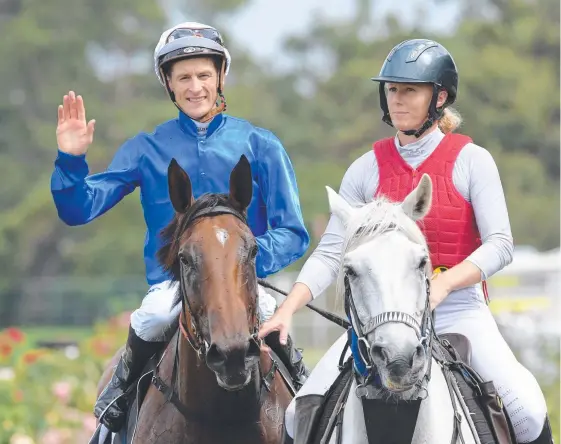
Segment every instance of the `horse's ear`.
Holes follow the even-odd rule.
[[[192,184],[188,175],[173,157],[168,167],[168,186],[171,202],[174,208],[177,213],[185,213],[194,201],[192,190]]]
[[[417,186],[404,200],[401,205],[402,208],[406,215],[416,221],[423,218],[430,210],[432,202],[432,181],[429,175],[425,173]]]
[[[244,212],[249,205],[252,199],[253,189],[252,173],[249,161],[245,155],[242,155],[237,164],[231,172],[229,185],[230,187],[229,200],[239,211]]]
[[[348,203],[348,202],[332,189],[328,186],[326,186],[326,190],[327,190],[330,209],[331,213],[336,215],[344,226],[347,227],[349,221],[352,215],[353,209]]]

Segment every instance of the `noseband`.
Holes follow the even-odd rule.
[[[348,276],[344,276],[345,298],[345,310],[350,319],[356,321],[351,325],[358,339],[358,348],[360,356],[370,374],[374,366],[368,350],[369,350],[369,345],[366,337],[373,332],[379,327],[388,323],[397,323],[404,324],[413,329],[426,352],[429,352],[431,340],[432,322],[433,321],[430,309],[430,281],[425,272],[421,272],[426,285],[426,300],[422,320],[420,324],[414,317],[407,313],[399,311],[387,311],[381,313],[364,325],[360,321],[353,298]]]
[[[180,290],[183,307],[179,319],[179,325],[181,332],[191,346],[200,358],[206,354],[209,348],[209,344],[204,338],[194,315],[190,301],[186,291],[187,287],[185,280],[185,276],[188,266],[184,261],[180,259]],[[247,226],[247,220],[244,214],[232,208],[222,205],[218,205],[213,207],[203,208],[193,213],[183,224],[183,232],[198,219],[205,217],[213,217],[221,215],[233,215],[241,221]],[[254,314],[255,320],[253,326],[253,330],[250,338],[260,347],[261,341],[256,338],[260,327],[257,312],[257,304]],[[185,312],[189,314],[191,327],[191,331],[186,327]]]

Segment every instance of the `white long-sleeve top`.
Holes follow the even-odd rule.
[[[505,198],[498,170],[493,158],[487,150],[471,142],[462,149],[455,163],[453,171],[453,182],[460,194],[472,205],[483,244],[467,258],[481,270],[482,280],[487,279],[512,261],[513,241]],[[318,245],[303,267],[296,281],[308,286],[314,298],[326,290],[337,276],[344,235],[344,228],[336,216],[332,216]],[[361,206],[373,200],[378,187],[379,173],[376,158],[372,149],[351,164],[344,176],[338,193],[353,206]],[[401,147],[396,135],[395,143],[399,153],[411,167],[416,168],[434,151],[445,135],[438,128],[421,139]],[[457,291],[472,293],[478,290],[472,286]]]

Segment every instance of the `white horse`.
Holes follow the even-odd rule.
[[[345,239],[337,285],[337,295],[347,299],[347,310],[351,315],[353,327],[359,338],[359,349],[364,361],[378,373],[377,385],[355,373],[350,380],[351,387],[347,400],[340,407],[342,414],[342,427],[320,442],[328,444],[369,444],[361,396],[389,401],[381,407],[390,409],[403,400],[421,399],[412,439],[413,444],[449,444],[455,441],[467,444],[481,442],[472,432],[473,423],[466,412],[461,396],[451,395],[443,370],[438,362],[431,357],[430,347],[432,319],[428,302],[431,267],[426,241],[415,221],[423,218],[431,208],[432,184],[430,177],[425,174],[418,185],[400,205],[381,198],[359,208],[353,208],[333,190],[327,187],[331,212],[340,219],[346,230]],[[289,407],[286,417],[286,430],[293,438],[296,427],[306,427],[307,408],[300,408],[297,400],[307,396],[324,395],[339,373],[338,363],[346,341],[346,333],[331,348],[315,367],[309,378]],[[295,444],[303,444],[296,436]]]

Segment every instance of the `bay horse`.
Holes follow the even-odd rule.
[[[283,438],[283,426],[285,410],[295,394],[270,349],[262,345],[257,336],[259,324],[255,262],[257,251],[256,241],[246,221],[246,211],[252,199],[253,181],[250,163],[244,155],[231,172],[228,194],[206,194],[194,200],[190,177],[173,158],[168,168],[169,193],[175,212],[174,218],[163,231],[164,246],[158,252],[158,260],[178,284],[176,303],[182,305],[178,330],[168,345],[153,373],[152,381],[141,404],[133,436],[126,441],[136,444],[279,444]],[[110,376],[111,364],[98,387],[103,387]]]

